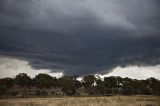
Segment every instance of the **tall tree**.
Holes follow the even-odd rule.
[[[96,80],[96,77],[93,75],[86,75],[88,76],[84,76],[83,80],[85,88],[89,88],[92,87]]]
[[[152,77],[150,79],[149,77],[146,81],[147,87],[149,87],[151,89],[151,93],[155,95],[160,95],[160,81],[159,80]]]
[[[125,95],[131,95],[132,94],[134,90],[132,84],[132,79],[131,79],[127,77],[122,79],[124,80],[122,82],[123,84],[122,88],[123,92],[121,92]]]
[[[12,87],[14,82],[14,79],[10,78],[2,78],[4,79],[0,79],[0,85],[6,86],[8,88]]]
[[[105,93],[105,88],[104,83],[101,79],[97,79],[96,82],[96,92],[101,95],[104,95]]]
[[[42,88],[51,88],[49,87],[54,86],[54,81],[56,81],[56,79],[53,79],[53,77],[47,74],[43,74],[41,73],[37,75],[36,75],[34,79],[34,83],[35,83],[37,87]]]
[[[73,77],[69,77],[66,76],[59,78],[59,83],[61,88],[62,86],[62,91],[66,93],[64,94],[71,95],[75,95],[76,92],[75,81]]]
[[[106,77],[104,78],[104,82],[105,86],[110,88],[114,88],[118,87],[118,86],[117,82],[116,77],[110,76],[112,77]]]
[[[21,74],[16,75],[15,79],[14,79],[16,84],[22,86],[22,87],[27,86],[33,85],[32,84],[32,80],[28,75],[24,73],[19,73]]]

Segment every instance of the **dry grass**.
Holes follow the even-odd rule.
[[[0,100],[0,106],[160,106],[160,97],[152,96],[114,96],[112,97],[71,97],[53,98],[32,98],[14,99],[4,99]]]

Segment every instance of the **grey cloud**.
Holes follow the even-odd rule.
[[[120,0],[99,0],[101,1],[93,0],[70,0],[66,1],[60,0],[32,0],[28,1],[24,0],[0,0],[0,54],[2,55],[13,56],[17,58],[22,58],[28,61],[32,67],[40,69],[43,68],[55,70],[56,69],[63,69],[65,74],[73,75],[74,74],[82,75],[92,73],[99,73],[104,71],[111,72],[109,70],[117,66],[138,65],[155,65],[160,63],[160,35],[159,37],[160,19],[159,9],[160,3],[156,0]]]
[[[16,26],[23,26],[26,30],[27,28],[31,29],[52,30],[68,31],[69,29],[69,33],[72,29],[78,28],[78,30],[81,25],[82,26],[88,22],[94,23],[106,26],[116,26],[134,29],[144,29],[141,27],[149,27],[150,26],[148,21],[152,18],[156,17],[158,17],[154,15],[159,15],[158,8],[159,7],[155,5],[154,1],[146,0],[139,1],[139,0],[132,1],[132,0],[127,1],[125,0],[121,1],[115,0],[103,0],[99,1],[95,0],[76,0],[78,1],[72,0],[65,1],[59,0],[36,0],[26,1],[22,0],[22,1],[18,0],[14,1],[10,0],[1,0],[2,4],[1,10],[3,14],[1,14],[3,19],[1,19],[4,24]],[[148,26],[144,26],[144,24],[146,25]],[[155,0],[156,3],[157,0]]]

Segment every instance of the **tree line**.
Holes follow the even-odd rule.
[[[145,80],[140,80],[128,78],[129,77],[124,78],[111,76],[112,77],[105,77],[103,80],[99,77],[94,76],[96,75],[87,75],[83,77],[82,81],[77,80],[77,77],[75,76],[63,76],[59,78],[53,77],[47,74],[42,74],[42,73],[37,75],[33,78],[24,73],[20,73],[14,78],[4,78],[0,79],[0,94],[1,98],[2,96],[7,94],[8,90],[17,85],[21,87],[22,88],[31,88],[33,87],[41,89],[60,88],[65,95],[71,95],[69,96],[76,95],[81,95],[77,93],[78,88],[79,89],[84,88],[84,92],[85,92],[89,95],[160,95],[160,80],[159,80],[155,78],[149,78]]]

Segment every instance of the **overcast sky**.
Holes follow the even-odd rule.
[[[99,73],[106,74],[117,73],[113,75],[130,76],[125,73],[126,68],[128,73],[136,73],[136,71],[142,69],[145,76],[137,75],[137,78],[142,77],[157,77],[154,75],[158,74],[157,78],[159,78],[160,69],[159,71],[158,69],[160,62],[160,0],[0,0],[0,76],[13,75],[22,72],[33,72],[32,76],[38,73],[51,73],[49,74],[57,73],[67,75],[82,75]]]

